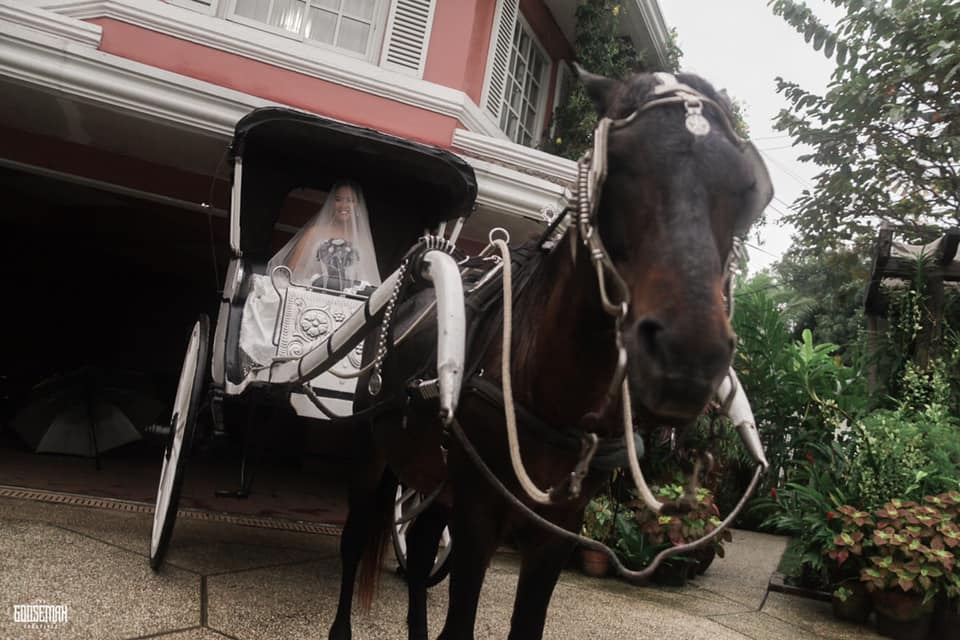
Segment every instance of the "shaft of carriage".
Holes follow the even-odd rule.
[[[448,423],[455,413],[462,381],[465,346],[465,311],[462,283],[458,266],[452,257],[441,250],[432,249],[424,252],[418,262],[421,266],[419,273],[411,274],[433,284],[436,295],[438,338],[437,365],[441,419]],[[270,368],[269,381],[275,384],[302,385],[328,369],[341,359],[381,323],[389,323],[390,318],[386,317],[397,303],[397,293],[407,270],[405,265],[392,274],[370,295],[369,299],[327,337],[297,359],[278,362]],[[382,358],[385,346],[382,337],[375,358],[375,362]]]

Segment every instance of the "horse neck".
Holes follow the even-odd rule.
[[[572,423],[598,407],[606,393],[612,376],[616,357],[614,321],[601,308],[596,276],[585,249],[581,246],[575,261],[565,241],[541,262],[524,295],[525,307],[515,314],[513,351],[516,355],[513,364],[515,397],[548,422]]]

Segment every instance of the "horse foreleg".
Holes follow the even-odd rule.
[[[451,524],[451,535],[454,547],[451,567],[448,610],[444,628],[438,640],[472,640],[479,598],[486,571],[502,536],[504,517],[502,509],[483,504],[476,500],[472,500],[473,496],[458,494]]]
[[[574,544],[554,536],[537,532],[539,535],[521,541],[522,564],[517,589],[508,640],[538,640],[542,638],[547,611],[554,589],[564,565],[573,549]]]
[[[426,640],[428,636],[427,613],[427,585],[435,560],[441,535],[447,523],[446,509],[438,505],[434,504],[418,516],[411,526],[408,538],[406,576],[408,587],[408,631],[410,640]]]

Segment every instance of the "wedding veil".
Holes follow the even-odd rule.
[[[345,241],[348,245],[349,258],[346,264],[345,273],[348,279],[378,286],[381,282],[371,234],[367,207],[359,185],[351,181],[341,181],[333,185],[320,209],[284,246],[268,263],[268,275],[276,266],[284,265],[291,269],[293,281],[300,284],[311,285],[318,279],[325,284],[328,274],[327,264],[320,255],[321,249],[330,240],[342,248],[343,244],[339,240]],[[338,193],[342,196],[351,192],[353,196],[353,214],[346,220],[337,215],[336,198]],[[354,252],[349,252],[351,246]]]

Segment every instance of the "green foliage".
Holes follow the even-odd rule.
[[[910,498],[918,489],[914,483],[924,479],[924,470],[930,463],[924,451],[923,435],[915,423],[906,421],[900,411],[878,410],[862,419],[851,446],[850,463],[850,481],[858,496],[857,506],[869,510],[877,509],[893,497]]]
[[[612,78],[623,78],[644,68],[644,58],[634,47],[629,39],[618,34],[624,6],[615,0],[584,0],[577,5],[574,47],[574,55],[579,64],[590,72]],[[579,158],[591,145],[591,137],[597,121],[595,109],[582,86],[578,84],[569,88],[566,95],[559,97],[559,105],[555,117],[555,134],[551,140],[546,140],[543,146],[545,151],[573,159]],[[667,51],[668,67],[665,71],[676,71],[682,53],[676,43],[676,33],[671,31]]]
[[[696,490],[696,503],[689,512],[678,515],[656,515],[649,511],[643,502],[635,499],[626,504],[627,509],[617,514],[617,551],[625,565],[632,568],[638,568],[648,565],[655,555],[664,549],[696,540],[713,531],[720,525],[719,512],[713,501],[712,491],[702,487]],[[665,503],[677,501],[685,495],[686,490],[681,483],[669,483],[653,488],[654,494],[660,501]],[[724,556],[723,542],[733,540],[729,530],[723,530],[713,542],[713,548],[719,558]],[[686,563],[692,560],[689,556],[679,555],[668,559],[668,563]]]
[[[952,0],[920,0],[884,2],[872,0],[834,0],[847,11],[834,30],[820,22],[804,3],[793,0],[771,0],[770,5],[814,47],[837,64],[826,94],[817,95],[788,80],[777,78],[777,88],[790,105],[777,116],[776,128],[793,136],[795,143],[810,145],[814,152],[801,157],[823,168],[810,191],[805,190],[786,219],[798,229],[797,240],[803,251],[813,254],[847,240],[865,247],[873,238],[878,220],[888,222],[914,238],[930,240],[944,227],[960,224],[960,180],[956,158],[960,157],[960,16],[960,4]]]
[[[960,550],[960,526],[956,523],[960,513],[960,492],[948,492],[936,496],[927,495],[920,502],[897,499],[890,500],[875,512],[876,521],[868,516],[845,524],[842,534],[837,537],[834,550],[841,549],[845,539],[850,540],[856,537],[856,543],[847,547],[851,552],[865,561],[860,569],[860,579],[871,590],[899,590],[921,594],[926,602],[942,591],[954,599],[960,594],[960,573],[957,569],[955,552]],[[856,510],[847,505],[842,508],[848,513]]]
[[[887,395],[918,408],[929,402],[936,402],[955,414],[960,413],[960,335],[954,327],[960,326],[960,298],[955,291],[946,290],[940,337],[924,335],[924,331],[929,331],[935,320],[929,308],[926,275],[927,261],[922,257],[918,259],[915,277],[904,287],[884,287],[884,294],[888,300],[887,315],[889,327],[883,337],[882,347],[874,357],[881,375],[879,381]],[[922,369],[915,364],[922,340],[935,341],[927,347],[932,356]]]
[[[815,581],[812,586],[830,585],[831,579],[823,552],[832,542],[838,531],[831,515],[846,501],[842,483],[847,463],[841,447],[834,442],[829,445],[811,444],[805,457],[791,464],[786,474],[790,479],[779,488],[771,488],[768,494],[754,501],[749,509],[756,514],[764,517],[762,527],[792,536],[789,546],[791,554],[799,557],[801,567],[805,567]]]
[[[782,309],[793,336],[797,340],[804,329],[809,329],[818,341],[838,344],[846,362],[851,362],[864,325],[864,310],[865,283],[869,277],[869,265],[863,254],[841,248],[830,248],[810,257],[797,250],[789,251],[775,267],[777,277],[788,297]]]
[[[822,443],[832,437],[836,425],[834,408],[825,408],[822,401],[828,399],[837,403],[842,410],[855,410],[865,402],[862,377],[835,357],[837,346],[830,343],[815,344],[811,332],[805,329],[801,334],[801,341],[794,341],[771,291],[761,284],[766,280],[762,278],[757,282],[749,282],[739,287],[734,324],[739,343],[734,366],[752,404],[771,469],[765,480],[765,490],[780,483],[780,479],[791,463],[805,453],[808,443]]]
[[[616,507],[616,503],[610,496],[602,494],[593,498],[588,504],[585,510],[583,523],[581,529],[581,534],[593,540],[607,544],[614,538],[614,522]]]

